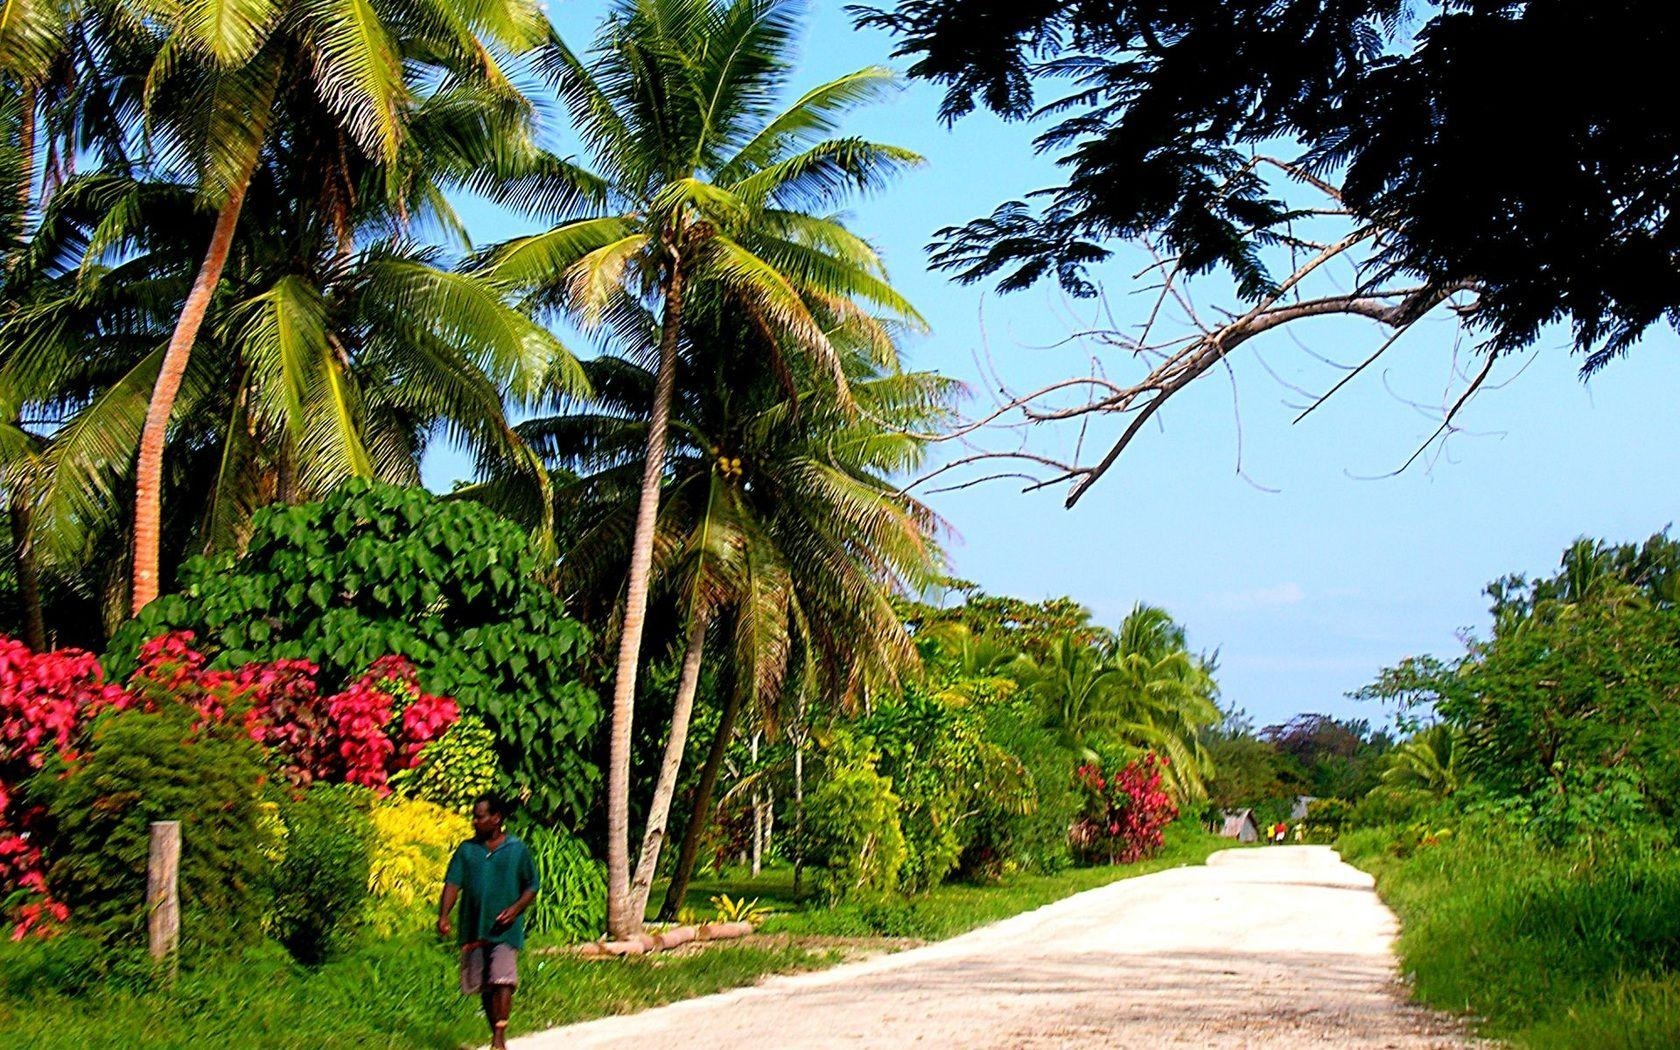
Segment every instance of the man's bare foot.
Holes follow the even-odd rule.
[[[501,1021],[493,1024],[491,1046],[492,1050],[506,1050],[507,1045],[505,1032],[507,1021]]]

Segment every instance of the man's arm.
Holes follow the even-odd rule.
[[[439,937],[447,939],[451,931],[450,915],[455,906],[460,890],[459,886],[446,882],[443,887],[440,895],[438,916],[436,927]]]
[[[495,921],[497,926],[510,926],[534,900],[537,894],[537,890],[534,886],[523,891],[513,904],[499,912]]]

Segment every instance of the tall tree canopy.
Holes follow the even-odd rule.
[[[1052,118],[1036,145],[1060,161],[1067,180],[937,236],[935,263],[969,281],[1000,275],[1003,289],[1021,289],[1051,274],[1073,295],[1095,294],[1089,268],[1129,240],[1158,251],[1166,282],[1223,269],[1247,304],[1230,323],[1210,323],[1184,356],[1172,355],[1136,387],[1109,386],[1090,410],[1134,412],[1139,420],[1249,336],[1299,317],[1341,314],[1375,319],[1399,331],[1449,300],[1481,340],[1485,361],[1530,344],[1547,324],[1568,322],[1588,374],[1627,350],[1655,323],[1680,324],[1680,221],[1674,216],[1680,161],[1680,116],[1648,79],[1680,40],[1680,8],[1654,0],[1602,4],[1578,0],[1062,0],[1005,4],[990,0],[905,0],[890,10],[858,9],[862,20],[895,31],[914,76],[944,84],[947,121],[983,106],[1011,119]],[[1301,300],[1300,278],[1337,256],[1356,262],[1353,294]],[[1074,86],[1045,101],[1045,83],[1068,78]],[[1321,236],[1327,215],[1343,221],[1338,231]]]

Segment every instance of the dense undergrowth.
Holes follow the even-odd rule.
[[[1554,848],[1508,827],[1467,823],[1439,841],[1407,849],[1407,834],[1396,828],[1373,828],[1345,834],[1337,845],[1345,858],[1377,876],[1379,893],[1401,918],[1399,953],[1420,1002],[1475,1018],[1480,1033],[1532,1048],[1668,1048],[1680,1046],[1680,860],[1669,850]]]

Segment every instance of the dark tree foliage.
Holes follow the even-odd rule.
[[[1253,159],[1260,148],[1290,152],[1296,169],[1337,185],[1355,216],[1383,230],[1370,282],[1407,274],[1439,287],[1473,287],[1479,295],[1470,316],[1494,352],[1527,345],[1548,322],[1569,321],[1590,372],[1622,352],[1656,321],[1680,324],[1679,113],[1658,81],[1680,42],[1680,4],[1656,0],[906,0],[890,10],[854,8],[861,21],[896,32],[913,75],[946,85],[943,115],[952,120],[982,105],[1012,120],[1045,114],[1057,120],[1037,143],[1062,161],[1068,180],[938,236],[935,263],[970,281],[1001,273],[1004,289],[1022,288],[1051,273],[1073,294],[1091,294],[1086,266],[1107,257],[1112,241],[1147,237],[1177,256],[1189,274],[1224,267],[1251,298],[1273,285],[1260,256],[1294,216]],[[1073,91],[1044,106],[1038,82],[1052,76],[1073,77]]]

